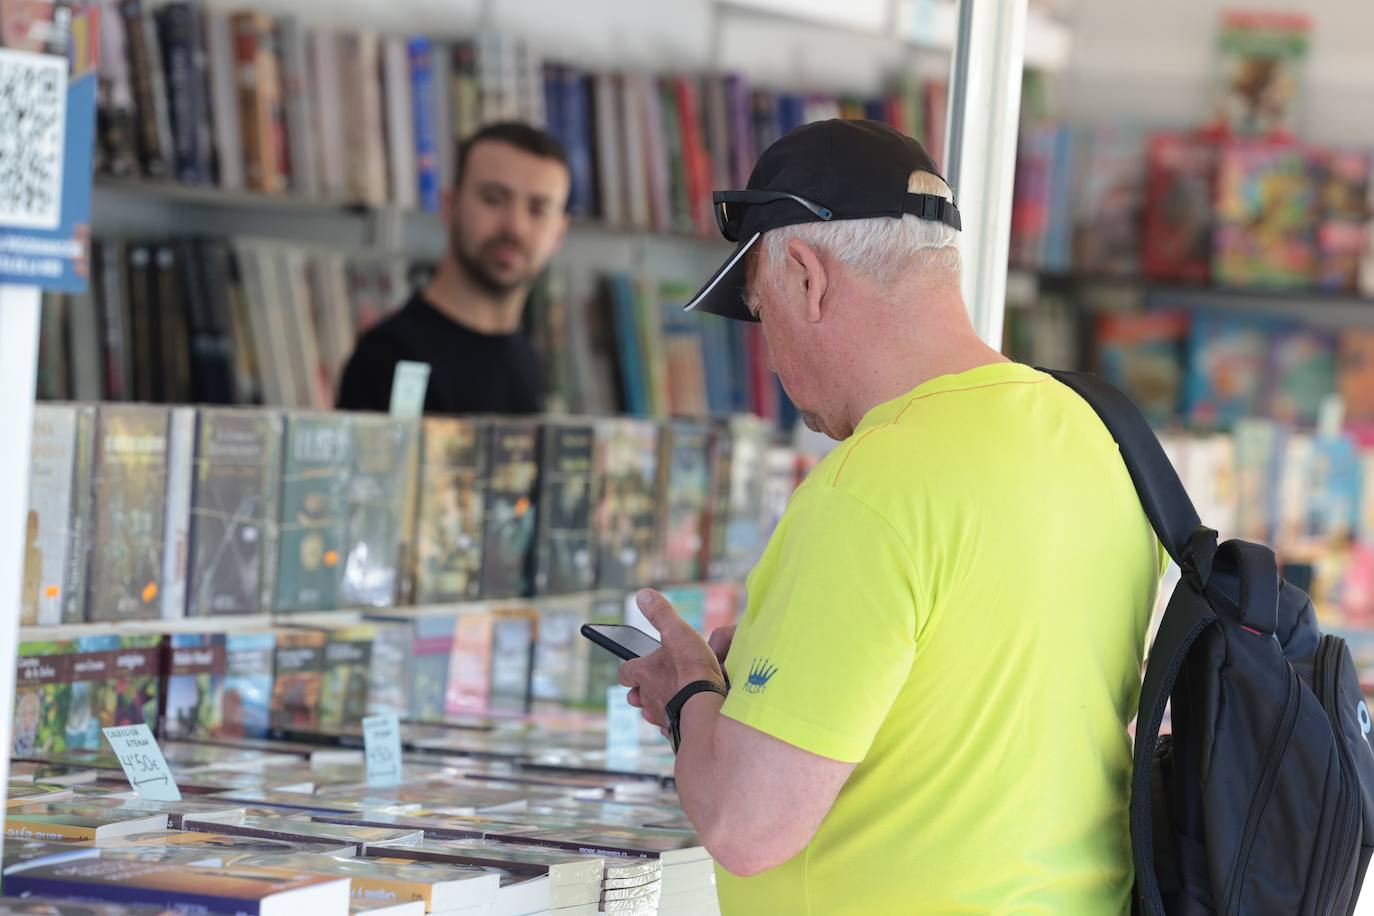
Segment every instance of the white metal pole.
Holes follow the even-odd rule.
[[[1012,197],[1028,0],[960,0],[950,79],[946,149],[942,163],[962,215],[963,293],[976,329],[986,343],[1001,350],[1008,260]]]
[[[21,589],[24,563],[31,432],[35,392],[41,293],[37,287],[0,284],[0,434],[6,439],[0,449],[0,811],[4,811],[12,733]]]

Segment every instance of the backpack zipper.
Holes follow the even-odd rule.
[[[1296,684],[1297,675],[1286,663],[1288,678],[1275,741],[1269,744],[1266,750],[1260,783],[1251,799],[1241,846],[1231,873],[1232,877],[1220,912],[1225,916],[1233,916],[1238,912],[1242,883],[1252,848],[1258,823],[1266,806],[1281,763],[1291,739],[1296,724],[1299,705]]]
[[[1353,770],[1353,762],[1342,732],[1336,707],[1339,697],[1339,664],[1332,664],[1331,657],[1336,656],[1345,643],[1336,637],[1325,636],[1319,659],[1322,673],[1322,694],[1320,698],[1331,725],[1341,765],[1341,788],[1342,820],[1333,851],[1337,855],[1350,844],[1352,834],[1357,827],[1359,811],[1350,804],[1349,793]],[[1329,858],[1319,890],[1316,914],[1328,914],[1333,908],[1335,891],[1337,887],[1337,870]]]

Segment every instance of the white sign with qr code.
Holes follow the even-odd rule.
[[[68,61],[63,57],[0,48],[0,226],[56,230],[61,218]]]

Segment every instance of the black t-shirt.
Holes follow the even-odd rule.
[[[404,306],[361,337],[343,373],[338,396],[339,409],[388,411],[397,361],[406,360],[429,364],[430,372],[424,407],[426,413],[458,414],[479,413],[520,414],[541,412],[543,406],[541,374],[538,359],[530,341],[521,332],[491,335],[477,332],[445,316],[417,292]]]

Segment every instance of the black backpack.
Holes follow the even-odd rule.
[[[1347,646],[1341,638],[1320,633],[1309,595],[1279,577],[1274,551],[1265,546],[1234,539],[1218,545],[1216,532],[1204,527],[1153,432],[1129,399],[1091,374],[1050,372],[1095,409],[1117,442],[1151,525],[1182,573],[1152,644],[1141,693],[1135,739],[1130,825],[1136,876],[1134,912],[1148,916],[1352,914],[1374,846],[1374,750],[1369,742],[1371,720]],[[1172,735],[1159,735],[1166,703],[1171,700]]]

